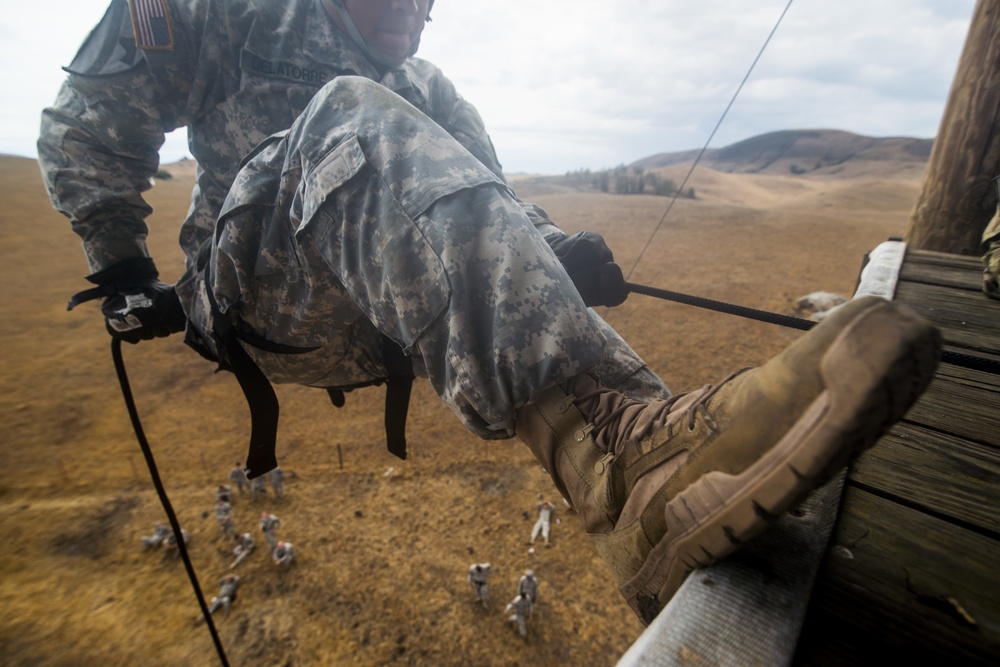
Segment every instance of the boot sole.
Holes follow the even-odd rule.
[[[936,328],[908,308],[882,300],[863,311],[841,332],[824,355],[819,369],[827,387],[769,452],[737,477],[718,472],[705,475],[666,504],[667,535],[678,535],[673,539],[664,539],[652,549],[642,569],[619,589],[638,616],[648,624],[677,591],[692,569],[710,564],[738,549],[742,544],[762,533],[777,517],[800,503],[816,488],[830,479],[904,416],[931,381],[940,356],[941,338]]]

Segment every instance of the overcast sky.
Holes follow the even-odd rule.
[[[438,64],[483,116],[506,171],[553,174],[581,168],[601,169],[657,153],[702,148],[787,4],[787,0],[479,0],[438,0],[418,54]],[[976,0],[795,0],[711,145],[716,148],[774,130],[828,128],[875,136],[935,136]],[[34,157],[39,114],[54,98],[63,76],[61,70],[105,11],[106,0],[41,0],[8,4],[0,16],[0,153]],[[184,131],[172,134],[160,154],[165,163],[188,155]]]

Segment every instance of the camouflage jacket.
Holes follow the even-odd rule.
[[[458,94],[453,84],[432,63],[411,57],[401,67],[382,73],[338,29],[317,0],[115,0],[66,70],[70,72],[54,104],[43,112],[38,158],[53,205],[70,219],[75,232],[81,236],[91,271],[96,272],[124,259],[147,255],[145,217],[152,211],[142,197],[158,167],[158,151],[167,132],[186,126],[190,151],[199,166],[191,206],[180,235],[188,276],[193,272],[200,247],[212,235],[219,212],[242,159],[266,137],[288,128],[323,84],[340,75],[358,75],[375,80],[406,99],[441,126],[502,180],[502,170],[478,111]],[[564,236],[538,207],[524,203],[525,212],[549,241]],[[177,288],[186,309],[191,296],[182,278]]]
[[[995,299],[1000,299],[1000,203],[998,203],[997,211],[983,232],[982,241],[985,252],[982,258],[984,267],[983,280],[983,292],[988,296]]]

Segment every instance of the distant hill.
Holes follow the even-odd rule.
[[[719,149],[708,149],[698,165],[726,173],[754,173],[778,175],[857,175],[872,171],[892,170],[897,167],[907,171],[922,169],[930,154],[934,140],[903,137],[875,138],[838,130],[818,129],[779,131],[756,136]],[[691,163],[698,155],[698,149],[680,152],[656,154],[631,163],[630,167],[640,167],[646,170]]]

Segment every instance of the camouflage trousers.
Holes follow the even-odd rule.
[[[984,266],[984,278],[983,291],[986,295],[996,299],[1000,299],[1000,204],[998,210],[984,231],[982,240],[985,252],[982,258]]]
[[[546,388],[585,370],[636,397],[668,396],[667,387],[609,325],[585,305],[562,266],[511,190],[443,129],[395,93],[365,78],[343,76],[324,86],[290,130],[263,143],[245,163],[231,189],[220,220],[205,283],[222,310],[268,342],[309,349],[300,355],[270,352],[255,346],[244,346],[271,381],[325,387],[353,386],[384,378],[382,334],[397,342],[412,359],[415,375],[428,378],[435,391],[471,431],[487,439],[512,436],[515,411]]]

